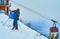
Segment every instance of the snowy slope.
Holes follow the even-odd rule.
[[[21,4],[28,7],[29,8],[33,9],[33,10],[36,10],[37,12],[40,12],[40,14],[47,18],[46,18],[55,19],[60,23],[59,19],[60,20],[60,15],[59,15],[59,12],[60,12],[59,10],[59,7],[56,7],[54,5],[59,5],[56,3],[57,1],[53,0],[54,2],[52,2],[52,0],[50,0],[48,2],[46,0],[38,0],[38,1],[37,0],[28,0],[27,1],[26,0],[24,1],[24,0],[19,0],[17,1],[17,0],[12,0],[16,2],[19,3],[19,4],[17,4],[11,1],[11,7],[10,8],[11,8],[11,10],[14,10],[19,7],[22,10],[20,11],[21,12],[21,17],[20,17],[22,19],[22,21],[24,24],[28,24],[30,22],[31,23],[31,26],[29,26],[31,28],[40,33],[41,33],[48,37],[49,36],[49,30],[53,23],[48,20],[44,19],[44,18],[38,15],[33,13],[33,12],[27,9],[22,6],[21,6],[19,4]],[[57,25],[57,27],[59,28],[59,32],[60,32],[60,28],[59,28],[60,27],[60,25]],[[58,11],[58,14],[57,14]],[[58,3],[60,3],[58,2]],[[53,3],[51,4],[51,3]],[[37,4],[39,4],[37,5]],[[49,4],[47,5],[47,4]],[[53,6],[52,5],[53,4]],[[49,7],[48,6],[49,5]],[[53,8],[55,8],[53,9]],[[51,6],[52,6],[52,7]],[[60,35],[60,34],[59,34]],[[60,36],[59,37],[60,37]]]
[[[46,37],[42,35],[31,29],[26,26],[22,23],[18,21],[19,30],[18,31],[14,30],[13,31],[11,30],[12,26],[12,21],[14,20],[10,19],[7,21],[8,18],[9,17],[4,14],[0,14],[0,39],[48,39]],[[5,24],[5,22],[6,22],[6,23]]]

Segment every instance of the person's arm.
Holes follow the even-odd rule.
[[[18,9],[18,20],[20,20],[20,9]]]
[[[16,10],[9,10],[10,12],[14,12]]]

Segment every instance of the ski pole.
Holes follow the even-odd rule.
[[[5,21],[6,22],[2,24],[4,25],[8,22],[9,18]]]

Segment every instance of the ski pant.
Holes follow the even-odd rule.
[[[13,23],[13,27],[14,27],[18,28],[18,24],[17,20],[14,20]]]

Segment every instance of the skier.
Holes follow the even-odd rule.
[[[12,31],[13,29],[18,30],[18,22],[17,21],[19,20],[20,10],[18,7],[17,10],[11,11],[13,14],[13,26]]]

